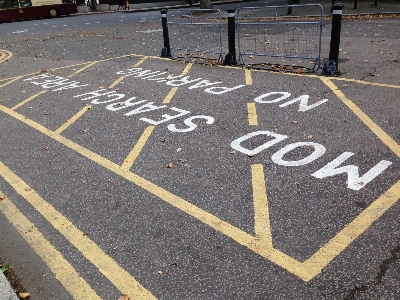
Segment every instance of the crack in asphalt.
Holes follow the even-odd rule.
[[[400,245],[399,245],[391,251],[391,257],[383,261],[382,262],[379,266],[379,271],[376,277],[375,276],[375,280],[360,287],[355,286],[351,292],[346,296],[345,300],[349,300],[354,299],[354,297],[357,293],[361,293],[366,291],[366,290],[376,286],[376,285],[380,284],[388,269],[391,264],[400,258]]]

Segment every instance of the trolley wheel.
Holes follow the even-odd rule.
[[[59,16],[58,10],[55,8],[50,8],[48,12],[48,15],[50,18],[54,18]]]

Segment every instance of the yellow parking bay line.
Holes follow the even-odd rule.
[[[87,111],[90,109],[91,109],[92,106],[88,105],[82,109],[76,114],[72,117],[65,123],[55,131],[56,133],[60,134],[71,125],[78,119]]]
[[[361,84],[377,86],[385,87],[394,88],[400,89],[400,85],[395,85],[380,83],[371,82],[360,80],[353,79],[349,78],[335,77],[330,79],[331,80],[335,80],[352,82]]]
[[[321,79],[333,92],[361,121],[388,147],[400,158],[400,145],[394,140],[384,131],[367,115],[356,105],[344,95],[334,83],[329,79],[325,77],[321,77]]]
[[[147,141],[155,127],[156,126],[148,126],[143,133],[134,147],[121,166],[121,169],[128,171],[129,171],[133,164],[135,160],[136,160]]]
[[[24,77],[25,76],[20,76],[16,77],[5,83],[1,85],[0,84],[0,88],[1,88],[8,85],[9,84],[10,84]]]
[[[96,61],[94,62],[88,63],[88,64],[80,69],[69,75],[66,77],[68,78],[72,77],[82,72],[88,68],[94,65],[98,62],[100,61]]]
[[[7,199],[0,201],[0,211],[7,217],[10,222],[22,236],[33,250],[38,254],[51,270],[55,276],[72,296],[75,299],[101,299],[85,280],[81,277],[79,275],[70,263],[63,257],[61,253],[54,248],[51,244],[39,231],[11,201]]]
[[[140,62],[138,62],[133,66],[136,67],[142,64],[145,60],[149,58],[148,56],[146,56],[142,57],[139,61]]]
[[[73,245],[82,253],[84,257],[88,260],[123,293],[127,293],[134,299],[154,299],[156,298],[138,282],[126,271],[117,264],[111,257],[106,254],[91,240],[71,222],[48,203],[35,191],[29,187],[26,183],[0,161],[0,174],[16,191],[20,195],[24,198],[56,229]],[[86,299],[78,297],[75,299]],[[52,135],[56,135],[54,132]],[[57,136],[61,138],[58,134]]]
[[[258,124],[257,114],[256,109],[256,103],[252,102],[247,104],[248,112],[248,121],[250,126],[257,126]]]
[[[178,87],[173,87],[165,98],[162,102],[162,104],[165,104],[170,103],[170,102],[174,96],[176,92],[178,89]]]
[[[193,64],[191,61],[190,64],[189,62],[183,71],[182,70],[182,75],[186,75],[190,70],[193,65]]]
[[[252,179],[253,193],[254,207],[255,231],[256,237],[263,240],[268,248],[272,248],[272,238],[270,226],[269,210],[268,205],[268,201],[266,189],[264,176],[263,165],[259,164],[253,164],[252,167]]]
[[[108,87],[111,89],[114,88],[117,84],[121,82],[126,76],[125,75],[120,77]]]
[[[246,85],[252,85],[252,79],[251,70],[249,69],[245,69],[245,79]]]
[[[14,110],[20,107],[28,102],[41,95],[47,92],[47,90],[44,90],[30,97],[16,105],[11,109]]]

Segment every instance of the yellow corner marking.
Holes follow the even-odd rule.
[[[90,67],[96,64],[97,63],[99,62],[97,61],[89,63],[88,64],[80,69],[69,75],[66,77],[68,78],[72,77],[80,73]]]
[[[133,164],[135,160],[136,160],[140,153],[150,136],[155,127],[156,126],[148,126],[143,133],[137,142],[132,150],[124,161],[122,165],[121,164],[121,169],[128,171],[129,171]]]
[[[48,266],[57,278],[74,299],[101,299],[85,280],[81,277],[79,275],[70,263],[63,257],[61,253],[54,248],[51,244],[40,232],[9,199],[7,199],[0,201],[0,211],[7,217],[10,222],[18,231],[27,242]]]
[[[82,109],[72,117],[65,123],[55,131],[55,133],[60,134],[71,125],[84,114],[87,110],[91,109],[92,106],[88,105],[90,106],[87,106]]]
[[[252,102],[247,104],[248,113],[248,117],[249,125],[252,126],[256,126],[258,125],[258,121],[256,109],[256,103]]]
[[[9,51],[5,50],[0,50],[0,63],[4,61],[9,60],[13,55],[13,53]]]
[[[272,248],[273,246],[272,242],[272,238],[270,226],[270,222],[268,205],[268,201],[266,189],[264,176],[263,165],[259,164],[253,164],[252,167],[252,181],[253,191],[254,209],[255,229],[255,233],[257,237],[264,241],[267,247]]]
[[[127,272],[122,268],[109,256],[105,253],[90,239],[71,222],[48,203],[34,190],[25,188],[29,186],[0,161],[0,175],[15,189],[17,193],[23,197],[56,229],[73,245],[83,254],[83,256],[99,269],[102,274],[106,277],[123,293],[127,293],[134,299],[157,299],[148,291]],[[60,137],[63,140],[60,135],[56,135],[54,132],[48,131],[51,135]],[[75,299],[86,299],[86,297],[75,297]],[[64,276],[69,276],[68,271]]]
[[[19,76],[17,77],[16,77],[5,83],[1,85],[0,84],[0,88],[1,88],[8,85],[9,84],[10,84],[22,78],[23,78],[23,76]]]
[[[387,146],[400,158],[400,145],[398,144],[384,131],[357,106],[343,94],[335,84],[329,79],[325,77],[321,77],[321,79],[350,110],[370,129],[383,143]]]
[[[308,259],[303,263],[304,267],[312,273],[318,273],[331,261],[351,243],[358,237],[375,221],[379,218],[393,205],[400,199],[400,181],[399,181],[372,203],[359,215],[351,222],[343,228],[340,232]]]
[[[385,193],[371,204],[359,218],[349,224],[326,244],[326,248],[320,250],[310,258],[304,262],[300,262],[279,250],[272,248],[261,238],[255,237],[230,224],[185,200],[158,186],[134,173],[125,170],[116,164],[97,154],[56,133],[4,106],[0,106],[0,110],[37,130],[103,167],[126,179],[173,206],[214,229],[231,238],[235,241],[283,268],[307,282],[312,279],[340,253],[347,247],[375,221],[400,198],[400,182],[396,183]],[[263,213],[256,212],[258,220],[263,219],[266,214],[265,207]],[[256,203],[265,203],[267,198],[262,199],[260,195],[260,199],[255,199]],[[255,189],[260,193],[262,188],[259,187]],[[324,251],[330,251],[330,254],[324,255]],[[0,175],[4,173],[0,168]],[[353,232],[353,228],[357,228],[361,227]],[[348,236],[352,238],[343,238]]]
[[[252,79],[251,70],[249,69],[245,69],[245,79],[246,85],[252,85]]]
[[[20,107],[28,102],[41,95],[47,92],[47,90],[44,90],[30,97],[16,105],[11,109],[14,110]]]
[[[330,80],[334,80],[345,81],[351,82],[368,85],[381,86],[383,87],[398,88],[399,90],[400,86],[398,85],[394,85],[379,83],[370,82],[359,80],[347,78],[335,77],[331,78],[330,79]]]
[[[139,61],[140,62],[138,62],[133,66],[136,67],[142,64],[145,60],[149,58],[148,56],[146,56],[142,57]]]
[[[178,87],[173,87],[165,98],[162,103],[162,104],[166,104],[170,103],[170,102],[174,96],[176,92],[178,89]]]
[[[182,72],[182,75],[186,75],[190,70],[193,65],[193,63],[191,62],[187,64],[187,65]]]

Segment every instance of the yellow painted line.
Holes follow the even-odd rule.
[[[0,84],[0,88],[1,88],[8,85],[9,84],[10,84],[22,78],[23,78],[23,76],[19,76],[17,77],[16,77],[5,83],[1,85]]]
[[[252,79],[251,70],[249,69],[245,69],[245,77],[246,85],[252,85]]]
[[[128,171],[129,171],[133,164],[135,160],[136,160],[140,153],[150,136],[155,127],[156,126],[148,126],[143,133],[137,142],[132,150],[124,161],[122,165],[121,164],[121,169]]]
[[[30,101],[43,94],[47,92],[47,90],[44,90],[30,97],[16,105],[11,109],[14,110],[20,107]]]
[[[40,232],[9,199],[7,199],[0,201],[0,211],[7,217],[10,222],[22,236],[33,250],[38,254],[65,288],[71,295],[75,299],[101,299],[85,280],[81,277],[79,275],[70,263],[63,257],[61,253],[54,248],[51,244]]]
[[[171,103],[170,102],[172,98],[173,98],[175,94],[178,89],[178,87],[173,87],[165,98],[162,103],[163,104]]]
[[[258,121],[256,109],[256,103],[252,102],[247,104],[248,112],[248,117],[249,125],[252,126],[256,126],[258,125]]]
[[[271,248],[273,247],[272,240],[270,225],[268,202],[264,176],[263,165],[259,164],[253,164],[252,167],[252,180],[253,192],[254,208],[255,230],[256,237],[257,237],[264,241],[267,247]]]
[[[394,140],[384,131],[373,121],[357,106],[342,93],[336,85],[331,82],[331,80],[325,77],[321,77],[321,79],[335,94],[363,123],[387,146],[400,158],[400,145],[397,144],[395,140]]]
[[[84,114],[87,110],[91,109],[91,105],[87,106],[82,109],[76,114],[72,117],[65,123],[55,131],[55,133],[60,134],[71,125]]]
[[[183,71],[182,70],[182,75],[186,75],[190,70],[193,65],[193,64],[191,61],[190,64],[189,62]]]
[[[136,67],[142,64],[145,60],[149,58],[148,56],[146,56],[142,57],[139,61],[140,62],[138,62],[133,66]]]
[[[331,261],[351,243],[358,237],[375,221],[380,217],[400,199],[400,180],[398,182],[376,200],[351,222],[326,244],[321,248],[311,257],[304,262],[304,267],[308,269],[313,273],[318,273]]]
[[[91,240],[81,231],[77,228],[66,218],[40,196],[37,192],[30,188],[26,188],[30,186],[26,183],[0,161],[0,174],[16,191],[20,195],[24,198],[56,229],[73,245],[83,254],[83,256],[99,269],[102,274],[106,277],[123,293],[127,293],[134,299],[157,299],[148,291],[127,272],[116,263],[111,257],[106,254]],[[54,136],[62,137],[52,132],[50,133]],[[74,299],[88,299],[84,297],[82,298],[78,297]],[[69,276],[68,272],[65,276]]]
[[[400,86],[399,85],[395,85],[379,83],[370,82],[359,80],[346,78],[336,77],[332,77],[334,78],[330,78],[330,80],[334,80],[345,81],[351,82],[368,85],[379,86],[393,88],[398,88],[399,90]]]
[[[119,78],[113,83],[109,86],[110,89],[114,88],[117,84],[121,82],[126,76],[124,76],[126,75],[122,76]]]
[[[88,64],[80,69],[69,75],[66,77],[68,78],[72,77],[80,73],[90,67],[94,65],[100,61],[96,61],[94,62],[88,63]]]

